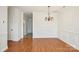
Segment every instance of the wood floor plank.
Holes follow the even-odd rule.
[[[29,38],[25,38],[19,41],[20,42],[9,41],[8,44],[8,48],[9,46],[8,50],[5,51],[7,52],[79,52],[79,51],[67,44],[59,39],[55,38],[33,38],[35,39]]]

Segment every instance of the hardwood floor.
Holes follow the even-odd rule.
[[[23,39],[18,42],[10,41],[8,43],[8,47],[9,47],[7,51],[5,52],[77,52],[79,51],[75,49],[62,41],[56,38],[41,38],[37,39],[39,38],[33,39],[29,37],[28,39],[26,38]]]

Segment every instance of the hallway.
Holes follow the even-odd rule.
[[[33,39],[29,37],[28,39],[26,38],[23,39],[18,42],[9,41],[9,43],[8,41],[9,46],[8,50],[5,52],[79,52],[79,51],[70,46],[64,42],[56,38],[39,38]]]

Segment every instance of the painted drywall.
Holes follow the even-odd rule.
[[[49,21],[45,20],[45,17],[48,16],[47,12],[33,12],[33,38],[56,38],[58,34],[57,26],[58,24],[57,23],[57,19],[58,15],[57,17],[58,14],[57,13],[53,13],[50,15],[54,17],[55,18],[51,21]]]
[[[79,49],[79,23],[78,25],[79,21],[79,7],[74,6],[76,7],[71,6],[73,7],[67,7],[63,8],[63,11],[62,9],[59,15],[58,26],[58,28],[59,32],[58,30],[59,34],[59,38],[64,41],[71,45],[72,46],[78,49]]]
[[[22,37],[23,39],[23,13],[20,9],[13,7],[9,7],[9,40],[17,41],[21,39]]]
[[[0,51],[3,51],[7,49],[8,48],[7,43],[7,19],[8,21],[7,16],[8,16],[7,13],[7,8],[9,7],[5,6],[0,6]]]

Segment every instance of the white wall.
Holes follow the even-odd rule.
[[[72,46],[78,49],[79,49],[79,7],[66,7],[65,9],[64,7],[62,11],[61,9],[61,12],[59,16],[60,16],[59,19],[58,24],[59,34],[59,38],[66,42]]]
[[[57,26],[58,25],[57,22],[57,15],[59,14],[55,13],[52,13],[52,15],[54,18],[54,20],[52,21],[46,21],[45,18],[47,15],[47,13],[45,12],[33,12],[33,38],[53,38],[57,37],[58,33]]]
[[[12,40],[17,41],[22,38],[23,38],[23,13],[20,9],[13,7],[9,7],[9,40]]]
[[[7,16],[7,8],[9,7],[5,6],[0,6],[0,51],[4,51],[5,50],[8,48],[7,45],[7,19],[8,21]]]

